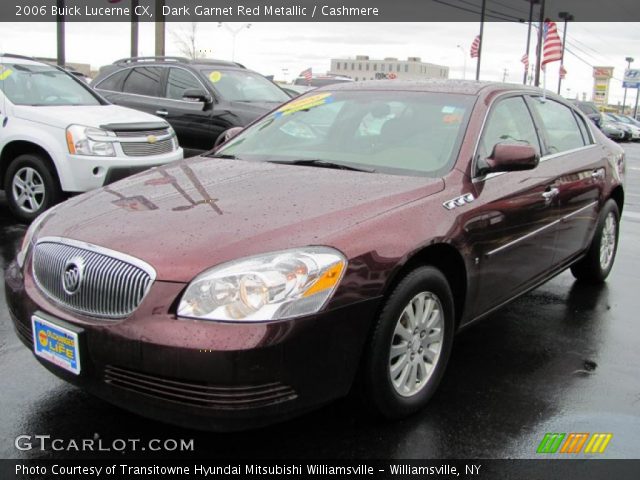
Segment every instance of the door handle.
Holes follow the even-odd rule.
[[[604,169],[597,169],[592,172],[591,177],[596,180],[600,180],[604,179],[605,175],[605,173]]]
[[[559,194],[560,192],[558,188],[553,187],[549,189],[542,193],[543,198],[548,201],[549,201]]]
[[[166,116],[168,115],[168,111],[164,110],[158,110],[154,113],[157,115],[162,116]]]

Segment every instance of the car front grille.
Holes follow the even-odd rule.
[[[43,293],[69,310],[91,316],[107,319],[115,319],[124,318],[134,312],[148,292],[155,278],[155,271],[151,266],[135,258],[96,246],[61,238],[46,237],[40,240],[34,248],[33,261],[33,275],[37,285]],[[65,281],[65,277],[76,265],[77,287],[70,293]]]
[[[276,382],[251,386],[227,386],[211,385],[207,383],[172,379],[141,373],[115,366],[107,366],[104,371],[103,376],[105,383],[158,399],[186,405],[208,408],[233,410],[254,408],[276,404],[297,398],[296,392],[289,386]]]
[[[158,141],[156,143],[140,142],[133,142],[121,143],[124,154],[128,156],[139,157],[157,155],[168,153],[175,150],[175,145],[173,139],[169,137],[169,139]]]

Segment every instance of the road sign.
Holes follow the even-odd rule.
[[[623,88],[636,88],[636,89],[640,88],[640,69],[626,69],[623,82]]]

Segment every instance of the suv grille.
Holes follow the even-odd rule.
[[[121,143],[123,151],[127,156],[146,156],[157,155],[171,152],[176,149],[172,138],[168,138],[170,139],[155,142],[157,143],[139,142],[133,142]]]
[[[134,312],[148,292],[155,278],[155,271],[151,266],[135,258],[99,247],[67,239],[48,237],[40,240],[34,248],[33,261],[33,273],[36,284],[48,297],[70,310],[91,316],[112,319],[124,318]]]
[[[164,136],[169,134],[169,128],[163,129],[146,130],[134,131],[114,131],[117,137],[127,138],[136,137],[147,137],[151,135],[158,137]]]

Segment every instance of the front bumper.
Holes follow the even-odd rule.
[[[106,157],[73,155],[66,153],[64,162],[60,162],[56,165],[58,170],[62,190],[68,192],[84,192],[98,188],[135,173],[143,171],[152,167],[183,159],[184,155],[183,149],[179,147],[174,151],[159,155],[135,157],[118,156],[114,157]]]
[[[223,431],[257,427],[292,417],[347,394],[355,377],[369,327],[378,307],[379,299],[374,299],[308,317],[275,323],[235,324],[179,319],[171,313],[172,304],[184,288],[183,284],[157,281],[141,305],[131,317],[119,322],[103,322],[71,315],[55,306],[40,293],[29,274],[24,276],[14,262],[6,272],[5,288],[10,314],[21,341],[33,350],[31,317],[35,312],[83,328],[80,347],[82,368],[79,375],[72,374],[38,357],[38,361],[56,375],[116,405],[144,416],[191,428]]]

